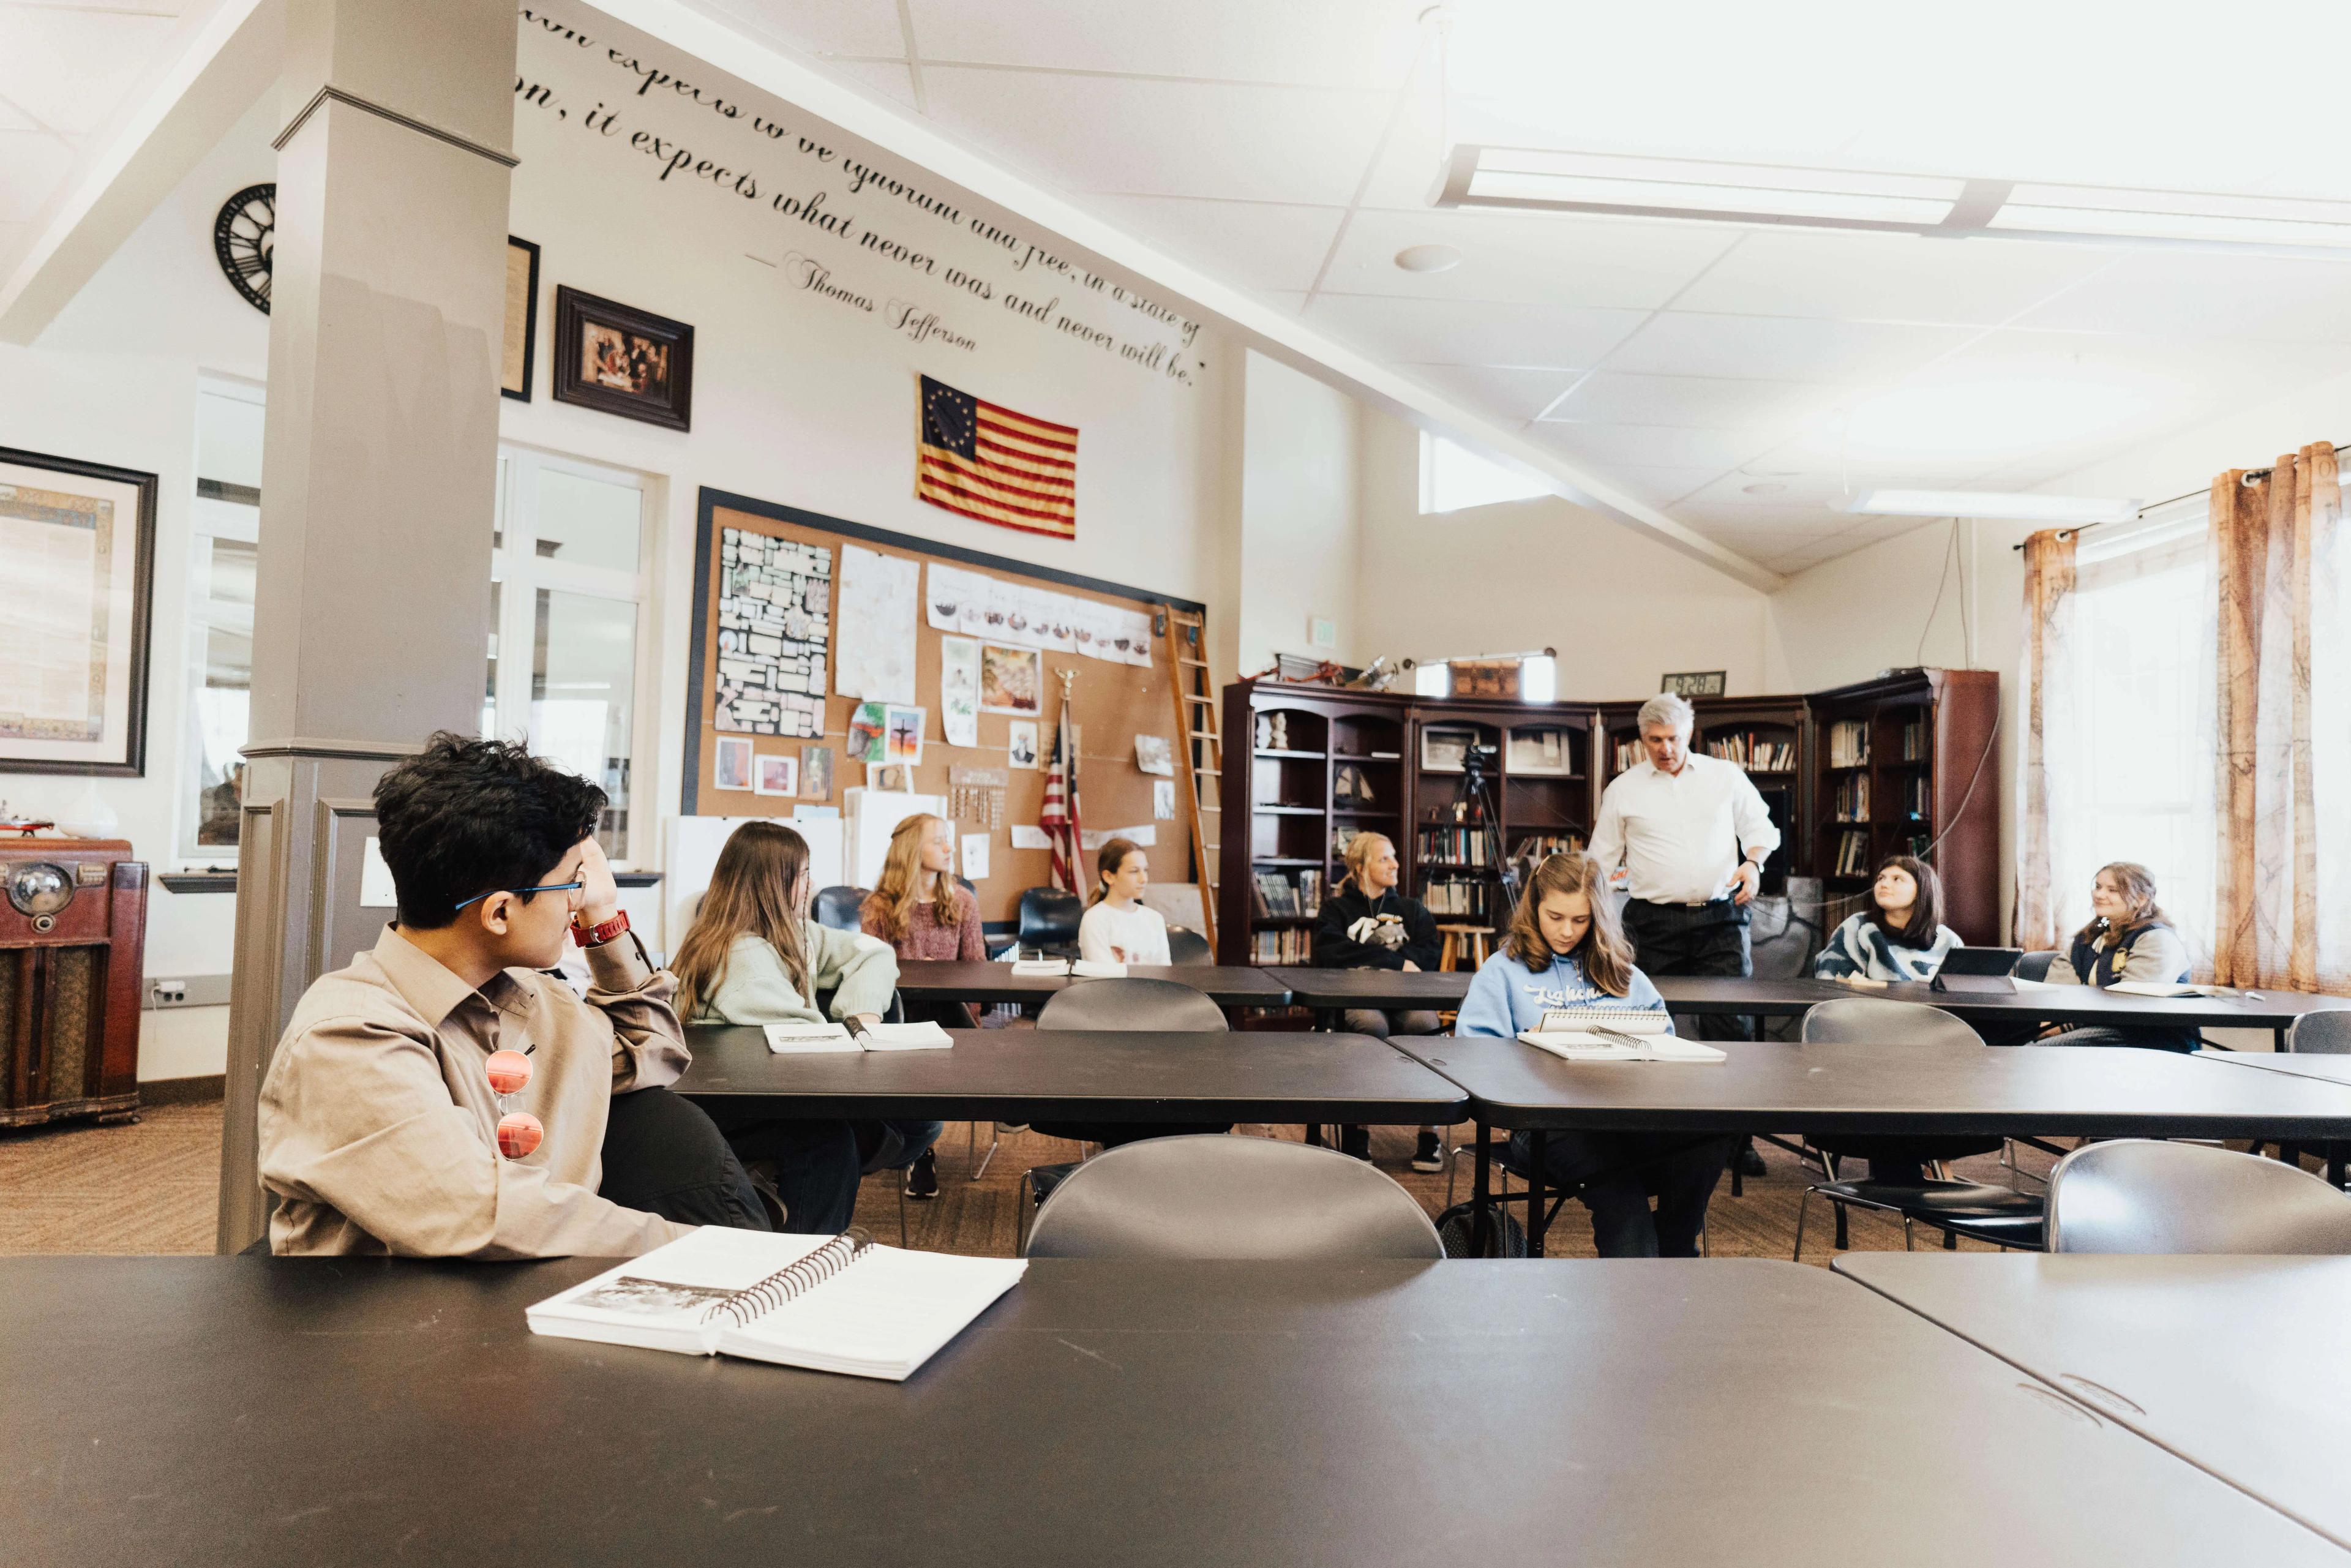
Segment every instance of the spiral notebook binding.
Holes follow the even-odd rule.
[[[806,1256],[713,1306],[704,1316],[705,1322],[725,1314],[739,1328],[810,1291],[854,1262],[875,1243],[870,1232],[854,1226]]]

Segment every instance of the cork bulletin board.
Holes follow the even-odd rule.
[[[705,488],[699,496],[686,734],[684,742],[682,804],[685,815],[789,817],[795,804],[841,806],[845,788],[874,784],[883,766],[849,759],[849,732],[859,699],[832,694],[841,544],[918,563],[926,587],[931,564],[1152,615],[1153,632],[1164,634],[1164,609],[1199,610],[1192,601],[872,528],[789,507]],[[918,604],[915,611],[916,705],[924,710],[924,744],[910,783],[913,793],[961,800],[950,769],[998,769],[1008,780],[1000,821],[957,821],[956,835],[988,833],[988,876],[974,881],[981,916],[991,923],[1014,919],[1021,890],[1050,883],[1050,852],[1011,848],[1010,829],[1036,824],[1042,800],[1046,761],[1060,713],[1061,669],[1076,671],[1071,710],[1080,732],[1080,796],[1083,827],[1090,832],[1149,824],[1156,835],[1148,851],[1155,882],[1195,881],[1188,822],[1154,817],[1154,784],[1170,781],[1137,768],[1136,736],[1163,738],[1177,767],[1185,760],[1163,637],[1155,636],[1148,666],[1040,649],[1043,678],[1035,767],[1015,767],[1009,749],[1014,715],[980,710],[975,747],[946,746],[942,719],[942,638]],[[799,592],[790,632],[812,632],[820,618],[825,637],[820,666],[808,642],[783,641],[785,681],[821,674],[822,693],[782,692],[772,706],[780,730],[820,728],[821,734],[745,734],[717,727],[721,650],[720,603],[727,579],[721,546],[729,529],[799,548],[774,553],[776,583]],[[793,758],[801,792],[790,800],[757,792],[760,758]],[[717,741],[751,742],[752,777],[741,788],[721,787]],[[810,792],[807,749],[830,747],[834,768],[826,797]],[[831,558],[830,587],[810,593],[820,551]]]

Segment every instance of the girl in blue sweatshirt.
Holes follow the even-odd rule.
[[[1552,854],[1530,876],[1499,951],[1479,967],[1457,1018],[1457,1035],[1509,1038],[1541,1025],[1544,1012],[1562,1008],[1666,1012],[1656,988],[1635,967],[1597,864],[1581,852]],[[1559,1129],[1547,1132],[1543,1177],[1561,1189],[1574,1189],[1592,1216],[1595,1246],[1601,1257],[1695,1257],[1708,1204],[1728,1154],[1729,1139],[1668,1133]],[[1523,1171],[1532,1163],[1531,1139],[1524,1131],[1511,1135],[1510,1162]],[[1677,1071],[1592,1067],[1578,1071]]]

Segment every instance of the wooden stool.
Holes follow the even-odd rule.
[[[1474,969],[1483,965],[1490,952],[1491,933],[1489,927],[1458,924],[1440,924],[1436,927],[1443,936],[1439,967],[1441,971],[1455,971],[1460,967],[1458,961],[1466,949],[1470,960],[1469,967]]]

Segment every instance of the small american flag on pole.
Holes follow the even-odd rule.
[[[920,378],[920,428],[916,494],[920,500],[977,520],[1064,538],[1074,538],[1074,488],[1078,431],[993,404],[925,376]]]
[[[1050,873],[1052,883],[1074,894],[1082,894],[1080,851],[1081,831],[1078,783],[1078,762],[1070,723],[1070,701],[1066,691],[1049,763],[1039,823],[1049,838],[1051,857]]]

